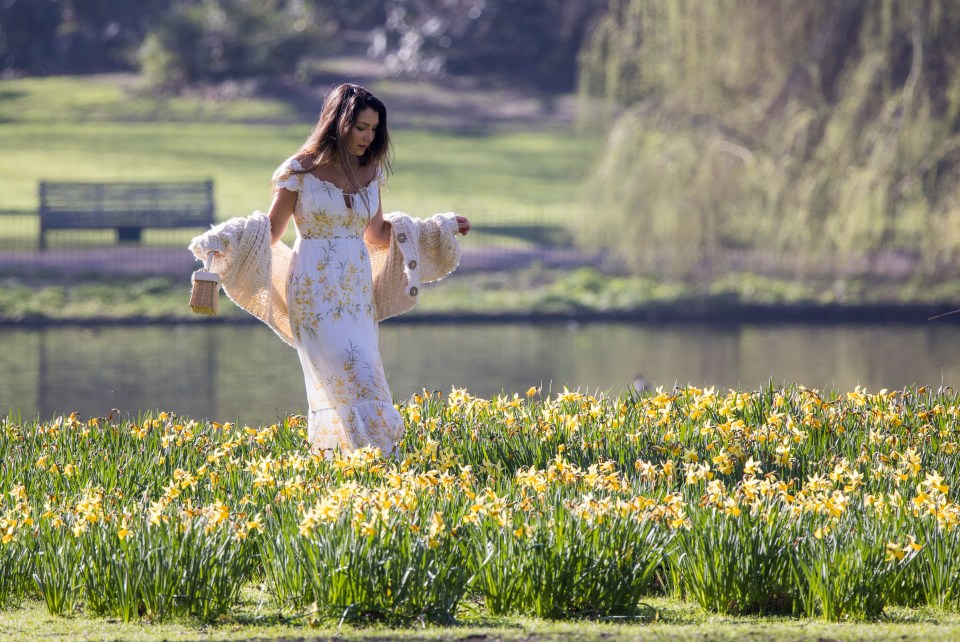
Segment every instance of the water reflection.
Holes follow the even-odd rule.
[[[460,386],[481,397],[523,391],[536,384],[557,392],[563,388],[620,392],[640,374],[650,387],[684,384],[749,389],[773,383],[792,382],[814,388],[848,390],[859,384],[873,390],[923,384],[960,386],[960,330],[950,325],[900,326],[640,326],[621,324],[572,327],[561,325],[410,325],[386,323],[381,329],[381,347],[388,378],[396,399],[405,399],[423,388],[447,391]],[[12,409],[31,419],[77,410],[85,416],[104,415],[114,407],[131,414],[148,410],[169,410],[195,417],[258,423],[304,411],[305,395],[297,356],[263,325],[221,326],[217,325],[80,328],[0,329],[0,412]]]

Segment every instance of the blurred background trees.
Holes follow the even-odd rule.
[[[577,55],[585,36],[596,19],[607,7],[608,0],[394,0],[384,3],[386,11],[384,24],[375,29],[376,43],[383,44],[382,53],[377,44],[372,48],[375,55],[384,53],[387,64],[399,72],[442,71],[452,75],[464,75],[551,91],[569,91],[575,86]]]
[[[6,74],[14,73],[35,75],[93,73],[133,68],[132,54],[169,3],[162,0],[140,0],[136,3],[117,0],[1,0],[0,5],[0,69]]]
[[[936,274],[957,269],[960,251],[960,0],[442,0],[0,0],[0,69],[5,76],[138,71],[157,90],[177,92],[197,85],[275,79],[310,86],[323,60],[340,55],[365,56],[381,62],[384,70],[399,77],[468,77],[492,87],[512,86],[545,94],[579,91],[582,123],[608,140],[600,157],[585,172],[585,204],[577,238],[604,250],[632,272],[686,278],[732,271],[796,274]]]
[[[688,276],[734,269],[815,274],[933,272],[956,265],[960,244],[960,8],[957,0],[710,0],[615,0],[582,52],[581,95],[603,99],[605,107],[624,110],[612,130],[606,152],[588,185],[590,209],[581,226],[595,246],[611,247],[633,270]],[[603,225],[590,213],[603,212]]]
[[[137,50],[137,61],[145,77],[153,86],[174,90],[198,82],[215,82],[290,74],[297,62],[310,55],[321,55],[332,48],[330,37],[333,27],[322,12],[303,2],[256,1],[246,0],[217,0],[213,1],[178,3],[154,23]]]
[[[549,90],[568,91],[576,85],[577,52],[594,19],[606,8],[608,0],[172,0],[0,0],[0,68],[7,74],[68,74],[119,71],[143,71],[154,85],[172,91],[193,83],[256,78],[281,74],[295,74],[316,59],[358,50],[383,61],[388,70],[398,75],[465,75]]]

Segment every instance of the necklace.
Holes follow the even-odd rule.
[[[356,186],[340,163],[333,164],[333,171],[340,177],[343,179],[337,182],[338,187],[344,194],[351,193],[355,193],[358,191],[357,184]]]

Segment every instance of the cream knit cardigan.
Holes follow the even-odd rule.
[[[264,212],[256,211],[251,216],[234,218],[217,225],[191,241],[188,247],[198,260],[205,261],[209,252],[219,252],[209,269],[219,275],[223,289],[234,303],[270,326],[282,340],[294,347],[286,296],[293,250],[282,242],[271,245],[270,220]],[[415,219],[398,211],[383,215],[392,224],[390,246],[368,245],[372,271],[377,322],[413,309],[421,285],[441,279],[458,267],[462,249],[457,238],[458,224],[454,213],[437,214],[425,219]]]

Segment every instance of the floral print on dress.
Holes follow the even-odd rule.
[[[378,447],[385,454],[392,453],[403,432],[402,418],[393,404],[379,352],[370,260],[363,236],[366,225],[379,208],[379,175],[360,193],[352,196],[352,207],[347,206],[342,192],[333,185],[310,174],[290,175],[289,170],[302,168],[295,159],[289,159],[274,173],[275,186],[299,192],[293,217],[297,233],[287,293],[291,327],[304,374],[309,405],[308,439],[312,449],[330,457],[336,450],[351,450],[366,446]]]

